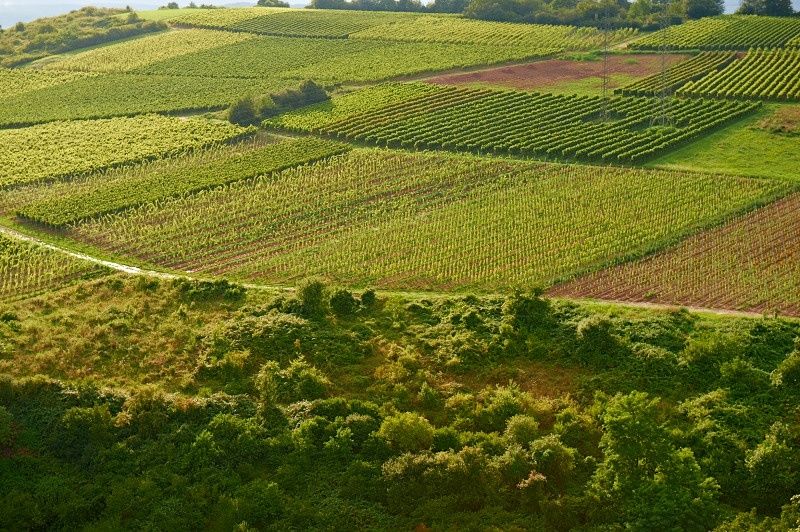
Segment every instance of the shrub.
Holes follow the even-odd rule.
[[[60,436],[56,444],[58,453],[69,457],[78,457],[87,452],[94,452],[110,444],[112,440],[112,431],[113,427],[112,418],[107,403],[99,406],[84,408],[76,407],[68,409],[64,414],[61,421],[61,431]]]
[[[245,521],[250,525],[262,529],[268,526],[283,513],[284,502],[282,493],[277,484],[261,479],[257,479],[239,487],[235,493],[237,513],[239,521]]]
[[[800,344],[797,349],[789,354],[778,366],[772,373],[772,380],[773,384],[786,387],[789,389],[796,389],[800,384]]]
[[[361,295],[360,299],[361,305],[368,309],[372,308],[377,303],[377,299],[376,292],[371,289],[366,289]]]
[[[256,378],[256,388],[263,404],[269,404],[277,402],[288,403],[303,400],[312,400],[324,397],[327,393],[330,382],[322,372],[310,364],[302,356],[291,361],[288,367],[281,370],[277,362],[271,361],[263,365]]]
[[[537,422],[533,417],[525,415],[515,415],[509,419],[506,425],[505,435],[508,440],[527,448],[537,437],[539,432]]]
[[[434,433],[434,428],[427,419],[415,413],[407,412],[393,415],[384,419],[378,432],[378,436],[386,440],[390,447],[397,452],[418,452],[429,449],[433,443]]]
[[[343,288],[339,288],[334,290],[329,299],[329,305],[334,314],[341,317],[351,316],[355,311],[357,309],[358,303],[350,291]]]
[[[318,319],[324,316],[326,308],[324,299],[325,291],[325,285],[323,280],[313,278],[302,281],[297,288],[297,296],[301,306],[301,312],[305,317]]]
[[[227,112],[227,119],[232,123],[242,126],[251,126],[260,123],[261,119],[261,114],[257,108],[255,101],[252,97],[245,97],[232,104]]]

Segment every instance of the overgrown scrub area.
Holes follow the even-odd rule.
[[[310,279],[286,294],[248,291],[231,284],[111,277],[3,307],[0,316],[0,478],[5,494],[0,500],[0,526],[14,528],[344,529],[473,528],[530,529],[610,528],[704,530],[790,530],[800,525],[800,430],[798,406],[800,323],[777,319],[708,318],[686,312],[609,309],[543,299],[536,292],[491,296],[409,298],[343,290]]]

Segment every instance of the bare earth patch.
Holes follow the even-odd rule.
[[[445,75],[431,78],[427,81],[439,84],[454,85],[480,83],[523,89],[533,89],[547,87],[564,83],[578,81],[588,78],[602,77],[604,67],[602,59],[591,61],[553,59],[523,64],[489,69],[465,73]],[[632,77],[645,77],[659,72],[662,67],[662,56],[655,54],[615,55],[608,57],[608,73],[612,75],[619,74]],[[664,57],[667,68],[689,57],[683,54],[669,54]]]

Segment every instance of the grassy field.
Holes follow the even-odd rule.
[[[693,170],[759,177],[773,178],[800,182],[800,154],[797,149],[799,137],[791,133],[775,133],[760,125],[785,107],[772,105],[766,107],[758,113],[700,139],[694,143],[652,161],[647,166],[680,170]]]

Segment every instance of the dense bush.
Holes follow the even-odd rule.
[[[486,297],[388,298],[345,319],[331,319],[330,290],[316,281],[290,298],[254,291],[235,301],[216,296],[188,298],[180,283],[113,279],[4,307],[0,335],[14,347],[2,364],[20,374],[57,373],[65,382],[42,376],[15,378],[0,374],[0,529],[53,529],[411,529],[421,524],[435,529],[752,530],[791,530],[800,520],[800,446],[795,375],[799,323],[774,319],[705,318],[681,312],[599,311],[569,303],[545,301],[537,293]],[[453,364],[451,338],[467,337],[488,347],[468,364]],[[95,328],[103,331],[80,342],[77,336]],[[609,351],[619,353],[612,365],[602,362]]]
[[[399,452],[417,452],[429,449],[433,443],[434,429],[428,420],[416,413],[406,412],[384,418],[377,435],[386,440],[391,448]]]
[[[301,83],[298,89],[290,89],[264,96],[249,96],[241,99],[231,105],[227,112],[227,117],[230,122],[244,126],[258,125],[267,118],[301,107],[328,100],[330,97],[323,87],[310,80],[306,80]]]

